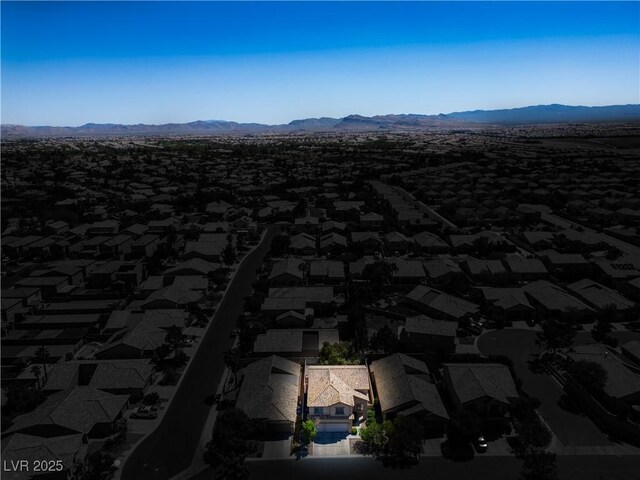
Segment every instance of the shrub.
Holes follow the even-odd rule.
[[[307,420],[302,423],[301,429],[305,443],[311,443],[316,436],[318,432],[317,433],[317,428],[315,424],[312,420]]]
[[[163,378],[161,379],[159,383],[164,386],[167,385],[176,385],[180,377],[179,373],[174,369],[173,368],[169,368],[165,373]]]
[[[146,405],[155,405],[159,402],[160,398],[158,393],[157,392],[153,392],[153,393],[146,394],[143,399],[143,403]]]
[[[357,435],[357,428],[353,427],[351,429],[351,435]]]

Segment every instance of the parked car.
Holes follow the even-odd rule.
[[[475,447],[476,449],[479,453],[486,452],[488,448],[488,445],[483,435],[479,436],[475,443]]]
[[[159,408],[154,406],[139,406],[131,415],[132,418],[149,419],[153,419],[157,418],[159,412]]]

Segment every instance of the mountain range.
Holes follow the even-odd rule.
[[[156,125],[144,124],[129,125],[108,123],[104,124],[88,123],[79,127],[39,126],[29,126],[6,124],[0,126],[2,138],[75,136],[166,135],[198,135],[327,132],[404,131],[415,131],[442,128],[463,128],[489,126],[507,126],[541,124],[585,123],[608,122],[640,122],[640,104],[590,107],[553,104],[499,110],[476,110],[434,115],[408,114],[394,114],[371,116],[351,115],[341,118],[331,118],[327,117],[293,120],[287,124],[271,125],[256,123],[242,123],[220,120],[202,120],[186,123],[172,123]]]

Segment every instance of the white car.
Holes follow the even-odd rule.
[[[151,419],[157,418],[159,412],[159,408],[154,406],[139,406],[131,415],[132,418]]]

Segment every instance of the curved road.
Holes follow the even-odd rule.
[[[257,268],[261,266],[264,257],[270,247],[271,240],[280,230],[280,225],[269,225],[263,241],[244,259],[232,281],[226,294],[216,311],[196,353],[184,375],[182,381],[159,426],[137,446],[124,464],[121,479],[126,480],[168,479],[190,466],[194,454],[198,446],[202,431],[212,407],[204,403],[205,396],[214,393],[221,379],[225,368],[223,352],[231,348],[233,342],[229,337],[230,333],[235,327],[237,317],[242,314],[244,297],[250,294]]]

